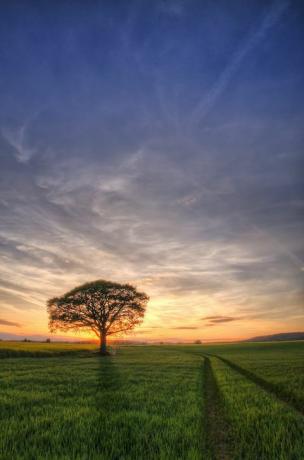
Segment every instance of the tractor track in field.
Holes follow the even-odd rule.
[[[214,460],[233,460],[233,456],[227,435],[229,432],[229,422],[228,422],[224,412],[224,406],[220,392],[212,367],[210,359],[211,355],[180,351],[182,353],[191,354],[203,359],[203,375],[204,387],[203,394],[205,415],[203,424],[206,437],[206,444],[203,458],[206,458]],[[207,456],[205,455],[207,450]]]
[[[214,357],[220,360],[228,366],[233,370],[237,372],[267,392],[274,397],[299,413],[303,416],[304,414],[304,409],[303,405],[300,401],[292,399],[291,395],[270,382],[267,381],[248,370],[243,368],[235,363],[227,359],[217,355],[208,355]]]
[[[219,390],[209,357],[204,356],[204,396],[206,415],[205,427],[207,443],[207,448],[212,459],[219,460],[228,460],[232,458],[229,451],[227,438],[228,428],[227,423],[225,419],[223,407]]]
[[[292,395],[276,385],[260,377],[254,373],[223,357],[215,354],[206,352],[202,353],[184,352],[183,353],[199,356],[204,360],[202,365],[204,385],[203,394],[205,415],[203,418],[203,423],[205,435],[204,447],[203,449],[205,453],[203,458],[215,460],[233,460],[234,456],[233,452],[234,450],[231,440],[231,425],[226,413],[223,398],[212,367],[212,358],[218,359],[234,371],[241,375],[261,389],[265,391],[273,398],[282,403],[302,416],[304,415],[304,406],[302,402],[293,398]]]

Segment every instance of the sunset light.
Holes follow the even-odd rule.
[[[293,0],[127,0],[4,0],[0,2],[0,428],[0,460],[304,460],[304,114],[304,1]]]
[[[129,339],[189,341],[193,340],[234,339],[303,329],[303,203],[302,70],[301,51],[299,46],[300,22],[295,9],[286,1],[278,1],[264,8],[253,2],[249,9],[239,5],[239,13],[234,17],[226,4],[222,9],[195,4],[188,8],[183,1],[158,1],[145,12],[142,6],[122,4],[117,10],[108,2],[86,8],[79,4],[71,16],[65,1],[56,12],[50,1],[44,13],[29,2],[29,7],[13,2],[11,7],[3,7],[1,37],[2,72],[0,121],[1,173],[1,291],[0,338],[49,337],[46,301],[51,297],[61,295],[76,286],[97,279],[108,279],[121,283],[131,283],[148,294],[150,299],[143,324],[129,335]],[[209,316],[230,319],[208,323],[203,318]],[[81,22],[86,9],[86,22]]]

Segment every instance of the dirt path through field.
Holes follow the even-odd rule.
[[[291,408],[295,410],[302,415],[304,415],[304,408],[302,403],[292,398],[292,396],[275,385],[267,381],[248,370],[243,368],[229,360],[220,356],[213,355],[218,359],[219,359],[227,365],[232,369],[245,377],[257,385],[277,399],[286,404]]]
[[[211,363],[209,358],[205,357],[204,362],[205,400],[206,420],[205,431],[206,429],[207,445],[208,449],[212,458],[216,460],[228,460],[232,458],[228,448],[227,435],[228,431],[226,422],[223,411],[223,407],[217,383],[213,372]]]

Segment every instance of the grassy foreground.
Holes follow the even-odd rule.
[[[91,345],[31,344],[1,343],[0,349],[0,459],[146,459],[239,459],[284,460],[304,458],[304,415],[303,398],[304,376],[304,342],[201,346],[122,346],[113,357],[100,358]]]
[[[113,357],[102,358],[88,351],[37,360],[37,350],[33,350],[35,358],[6,358],[1,361],[1,386],[0,455],[2,459],[32,458],[73,459],[77,458],[128,459],[151,458],[170,459],[176,458],[199,459],[201,450],[202,395],[201,358],[159,348],[124,347]]]

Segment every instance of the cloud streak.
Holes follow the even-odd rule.
[[[9,321],[2,319],[0,319],[0,325],[14,327],[20,328],[21,326],[20,324],[15,322]]]
[[[211,89],[208,93],[195,107],[190,118],[191,124],[196,124],[202,121],[206,117],[228,85],[230,81],[236,73],[242,62],[253,49],[258,46],[261,41],[264,40],[267,34],[270,30],[280,19],[283,14],[287,9],[289,5],[289,1],[275,1],[269,10],[265,15],[257,29],[243,42],[232,57],[232,58]]]
[[[202,318],[202,320],[207,321],[208,321],[206,325],[205,323],[205,327],[209,327],[219,325],[217,324],[228,323],[234,321],[238,321],[242,319],[244,319],[239,317],[224,316],[218,315],[214,315],[216,316],[207,316]]]

